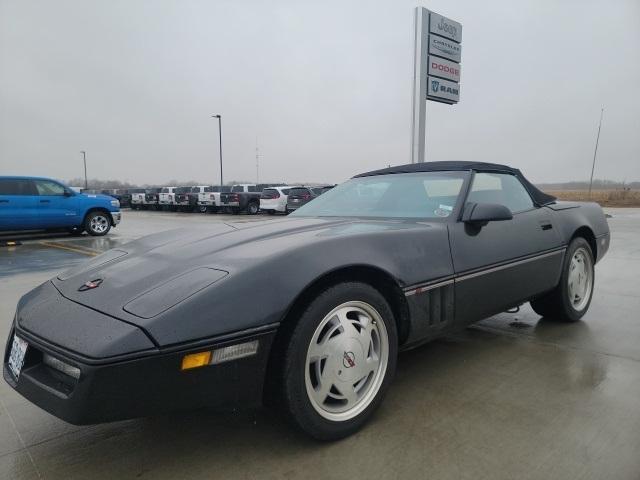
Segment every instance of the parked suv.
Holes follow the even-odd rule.
[[[295,187],[290,190],[287,200],[286,211],[289,212],[293,211],[312,200],[318,196],[334,187],[328,184],[327,186],[301,187]]]
[[[269,214],[273,214],[276,212],[286,213],[288,195],[291,189],[301,187],[293,186],[284,186],[282,187],[271,187],[263,189],[260,199],[260,210],[268,213]]]
[[[102,236],[121,221],[120,203],[117,199],[101,194],[78,193],[58,181],[47,178],[33,177],[17,177],[1,176],[0,181],[0,231],[58,229],[63,228],[75,233],[85,231],[94,236]]]

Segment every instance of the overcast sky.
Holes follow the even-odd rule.
[[[87,150],[89,177],[159,184],[170,179],[199,179],[214,183],[219,178],[217,121],[209,115],[222,113],[225,179],[255,180],[256,138],[260,151],[260,180],[338,182],[360,172],[410,162],[410,139],[414,6],[424,6],[463,23],[461,101],[455,106],[427,103],[427,160],[471,160],[504,163],[518,167],[535,183],[589,178],[601,105],[605,107],[595,178],[640,180],[640,4],[639,0],[581,1],[519,1],[435,0],[420,4],[417,0],[355,1],[264,1],[0,0],[0,174],[44,175],[64,179],[83,176],[80,150]]]

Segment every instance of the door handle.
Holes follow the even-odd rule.
[[[553,225],[549,222],[540,222],[541,229],[544,230],[549,230],[553,228]]]
[[[40,203],[50,203],[50,200],[40,200]]]

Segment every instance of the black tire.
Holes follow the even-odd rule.
[[[374,288],[366,284],[358,282],[346,282],[329,287],[313,298],[305,308],[289,335],[282,344],[278,375],[279,395],[285,415],[295,426],[318,440],[336,440],[355,433],[367,422],[382,401],[395,373],[397,354],[397,330],[393,313],[384,297]],[[388,341],[386,370],[381,369],[377,390],[372,390],[372,397],[358,408],[358,413],[350,419],[338,420],[327,419],[317,411],[310,399],[305,381],[307,373],[307,352],[319,326],[333,309],[347,302],[363,302],[376,310],[384,325]],[[341,365],[329,357],[326,365],[334,365],[333,372]],[[356,365],[350,361],[352,367]]]
[[[259,211],[259,204],[256,202],[251,202],[247,205],[246,210],[247,214],[252,215],[256,215]]]
[[[110,214],[105,211],[92,211],[85,217],[84,228],[90,236],[103,236],[107,234],[111,228],[112,224]]]
[[[574,322],[580,320],[587,311],[590,305],[593,293],[595,280],[594,263],[593,254],[589,244],[583,237],[576,237],[568,246],[563,263],[562,272],[559,284],[551,291],[544,295],[530,301],[531,306],[536,313],[546,318],[567,322]],[[584,304],[579,309],[575,307],[573,303],[570,299],[569,286],[569,277],[572,259],[578,250],[587,254],[588,258],[588,270],[590,271],[591,281],[590,290]]]

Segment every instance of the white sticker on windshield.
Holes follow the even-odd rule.
[[[439,217],[447,217],[452,213],[453,207],[447,205],[443,205],[441,204],[435,211],[434,209],[434,214]]]

